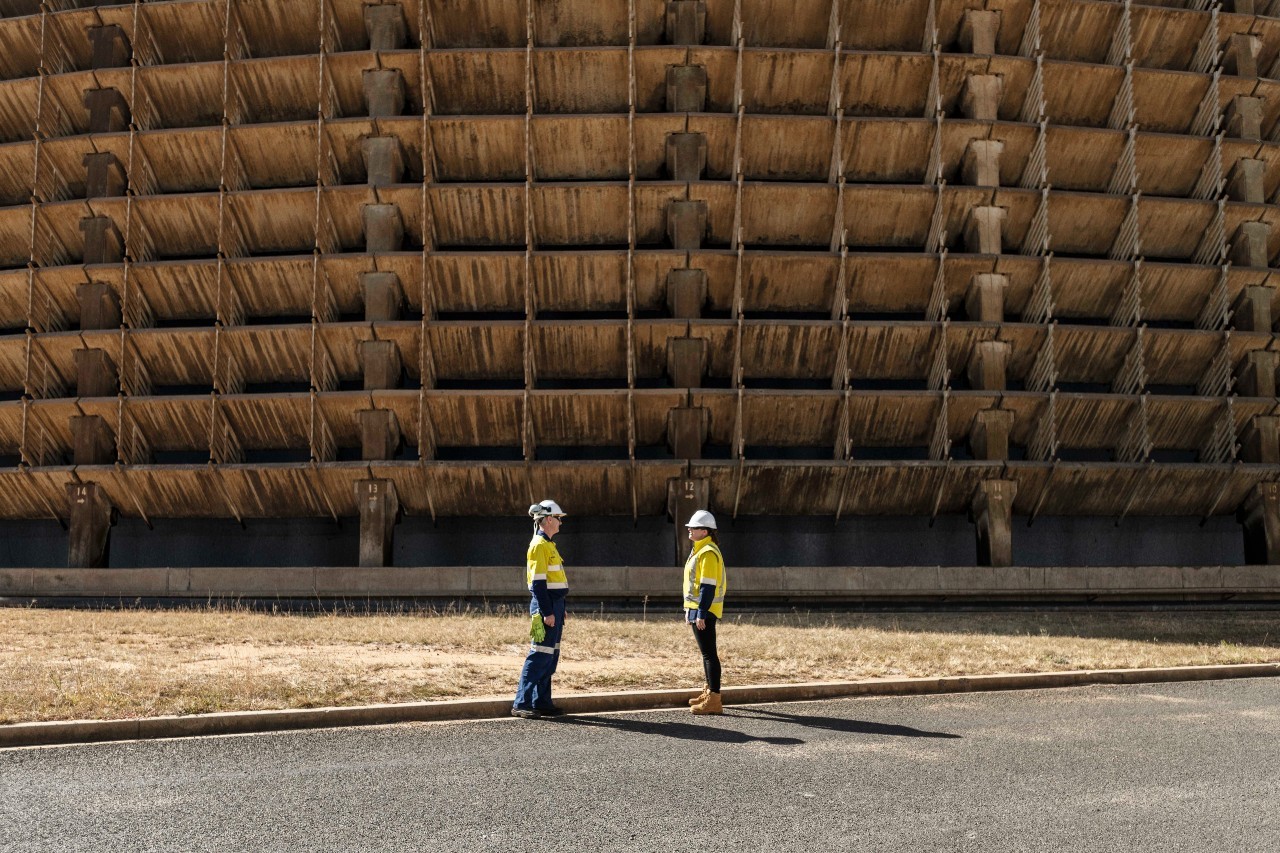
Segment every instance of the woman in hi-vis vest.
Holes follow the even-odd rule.
[[[555,501],[545,500],[530,507],[529,514],[535,521],[534,535],[527,549],[527,584],[531,594],[530,613],[537,630],[531,633],[530,649],[524,663],[511,713],[515,716],[531,719],[562,714],[562,710],[553,704],[551,694],[551,681],[558,664],[568,585],[562,559],[552,539],[559,531],[564,513]]]
[[[691,626],[702,657],[707,686],[699,695],[690,701],[693,714],[722,714],[721,667],[716,644],[716,625],[723,614],[723,603],[727,586],[724,562],[716,537],[717,526],[714,516],[706,510],[697,510],[686,525],[692,546],[690,555],[685,565],[684,592],[684,607],[687,621]]]

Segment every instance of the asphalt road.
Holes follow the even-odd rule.
[[[556,721],[507,720],[0,751],[0,851],[458,851],[611,850],[1126,851],[1277,851],[1280,843],[1280,680],[1251,680],[743,706],[716,720],[674,711],[574,717]]]

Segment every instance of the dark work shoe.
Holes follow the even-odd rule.
[[[528,719],[538,719],[544,716],[544,712],[531,708],[512,707],[511,712],[512,716]]]
[[[564,715],[566,713],[560,706],[550,705],[552,706],[540,707],[535,708],[536,712],[545,717],[552,717]]]

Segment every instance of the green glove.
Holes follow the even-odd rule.
[[[533,642],[540,643],[545,639],[546,631],[541,614],[534,614],[531,621],[530,636]]]

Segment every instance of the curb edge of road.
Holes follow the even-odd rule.
[[[115,741],[258,733],[306,729],[382,725],[412,722],[446,722],[510,717],[510,699],[469,699],[356,706],[233,712],[111,720],[54,721],[0,725],[0,749]],[[728,687],[723,690],[724,705],[735,705],[859,697],[900,696],[1054,688],[1106,684],[1119,685],[1269,677],[1280,677],[1280,663],[1247,664],[930,677],[869,679],[861,681],[821,682]],[[684,708],[696,689],[674,689],[567,695],[556,700],[570,714]]]

